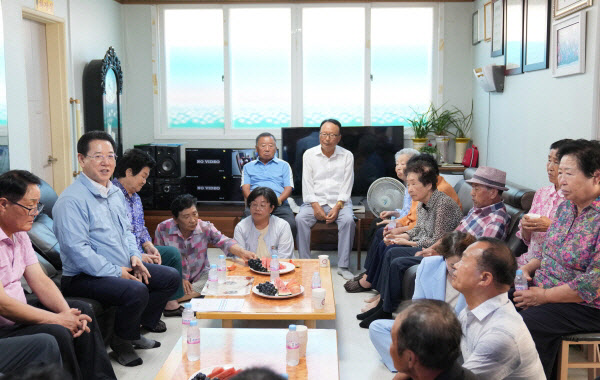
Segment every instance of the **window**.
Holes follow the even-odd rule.
[[[185,7],[160,6],[161,42],[158,70],[162,79],[159,97],[161,118],[159,138],[182,136],[213,138],[249,138],[259,131],[269,130],[278,137],[280,128],[291,126],[318,126],[324,118],[338,118],[344,126],[363,125],[404,125],[404,118],[412,114],[412,109],[425,110],[432,99],[433,88],[437,86],[433,73],[436,10],[436,4],[422,6],[355,4],[341,6],[305,4],[301,5],[234,5]]]

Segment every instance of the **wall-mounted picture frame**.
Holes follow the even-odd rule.
[[[567,17],[553,23],[552,28],[552,53],[551,61],[553,77],[559,77],[583,73],[585,73],[585,57],[586,35],[586,11],[581,12]]]
[[[521,74],[523,71],[523,14],[523,0],[506,0],[505,13],[505,36],[504,40],[505,62],[505,74],[510,75]]]
[[[548,69],[549,45],[550,19],[550,0],[525,0],[524,9],[524,31],[523,54],[523,71],[526,72],[545,69]]]
[[[492,0],[492,37],[491,56],[495,57],[504,55],[504,0]]]
[[[492,3],[490,0],[488,3],[484,4],[484,37],[484,41],[491,41],[492,37]]]
[[[585,8],[592,6],[593,0],[552,0],[552,13],[554,19],[559,19],[565,17]]]
[[[476,45],[480,42],[479,37],[479,12],[478,10],[473,13],[472,18],[472,45]]]

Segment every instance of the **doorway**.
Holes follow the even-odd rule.
[[[63,19],[28,8],[23,8],[22,14],[23,18],[22,31],[27,47],[25,51],[31,154],[31,171],[50,184],[59,195],[72,181],[71,132],[71,125],[69,115],[69,102],[66,63],[66,45],[65,24]]]

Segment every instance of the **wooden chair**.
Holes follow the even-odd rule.
[[[563,336],[559,356],[558,370],[559,380],[568,380],[568,370],[571,368],[588,368],[588,380],[594,380],[600,371],[600,333],[583,333]],[[579,362],[569,362],[569,347],[576,344],[585,346],[587,349],[587,361]]]

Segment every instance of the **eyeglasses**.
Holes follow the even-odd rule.
[[[250,206],[251,209],[257,209],[255,210],[261,209],[265,209],[269,207],[270,205],[265,203],[261,204],[251,203]]]
[[[28,215],[31,216],[41,213],[44,207],[44,204],[38,202],[36,206],[32,208],[27,207],[16,202],[9,200],[9,202],[10,202],[21,207],[22,208],[28,211]]]
[[[98,154],[93,156],[87,155],[86,156],[91,158],[98,163],[102,162],[106,159],[108,159],[110,161],[116,161],[116,160],[118,156],[115,154],[109,154],[106,156]]]
[[[327,133],[319,133],[320,136],[324,138],[334,138],[339,136],[339,134]]]

